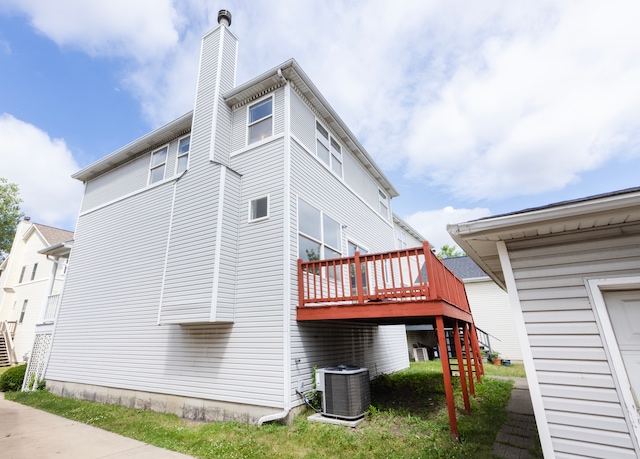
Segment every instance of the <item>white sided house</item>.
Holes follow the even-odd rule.
[[[236,87],[235,75],[238,41],[229,28],[231,15],[221,11],[220,24],[203,37],[194,110],[138,139],[73,175],[86,186],[46,373],[47,387],[54,393],[169,412],[189,418],[207,420],[234,419],[260,423],[285,417],[303,402],[295,389],[311,389],[313,368],[349,363],[368,368],[371,377],[409,367],[404,324],[383,326],[357,320],[328,322],[295,320],[299,299],[298,259],[315,260],[394,250],[397,236],[390,200],[399,194],[295,61],[290,60]]]
[[[444,265],[455,273],[457,277],[463,281],[476,326],[489,336],[485,345],[490,345],[492,351],[498,352],[501,359],[509,360],[513,363],[522,363],[522,354],[518,335],[509,300],[508,294],[503,290],[468,256],[447,258],[443,260]]]
[[[458,244],[499,285],[508,292],[521,343],[526,371],[542,446],[545,458],[639,458],[640,452],[640,188],[629,189],[449,226],[448,230]]]
[[[23,362],[29,358],[34,340],[37,326],[52,322],[56,312],[64,277],[64,264],[59,268],[59,259],[42,253],[43,250],[52,245],[66,245],[74,237],[72,232],[32,222],[26,217],[18,224],[10,252],[0,266],[0,366]]]

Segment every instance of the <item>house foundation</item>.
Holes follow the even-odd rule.
[[[59,396],[108,404],[121,405],[129,408],[174,414],[189,420],[205,422],[234,421],[257,425],[259,418],[283,411],[281,407],[267,407],[227,402],[132,390],[77,383],[47,380],[45,385],[50,392]],[[296,415],[305,410],[304,404],[291,409],[290,413],[281,421],[288,424],[293,421]]]

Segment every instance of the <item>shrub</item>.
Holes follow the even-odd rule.
[[[27,364],[17,366],[13,367],[4,372],[0,377],[0,391],[4,392],[15,391],[20,391],[22,387],[23,380],[25,376]]]

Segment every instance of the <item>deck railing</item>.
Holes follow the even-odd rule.
[[[55,319],[59,303],[60,297],[60,293],[55,295],[49,295],[43,317],[43,323],[51,323],[55,321]]]
[[[420,247],[375,254],[361,254],[357,252],[351,257],[322,260],[298,261],[299,302],[301,307],[309,306],[362,304],[379,301],[424,301],[443,300],[465,311],[470,312],[463,283],[432,253],[427,242]]]

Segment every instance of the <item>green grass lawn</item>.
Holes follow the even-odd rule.
[[[412,363],[410,369],[391,375],[383,375],[372,383],[372,406],[365,422],[356,429],[310,422],[302,414],[289,426],[273,424],[260,427],[235,422],[201,423],[190,422],[171,415],[58,397],[44,391],[24,393],[6,393],[5,398],[168,449],[201,458],[325,458],[329,457],[354,458],[492,458],[490,451],[498,431],[505,421],[507,414],[505,408],[511,392],[512,382],[485,378],[482,384],[476,385],[476,398],[472,400],[472,414],[464,414],[458,379],[454,378],[460,442],[451,440],[440,361]],[[508,366],[493,371],[504,371]]]

